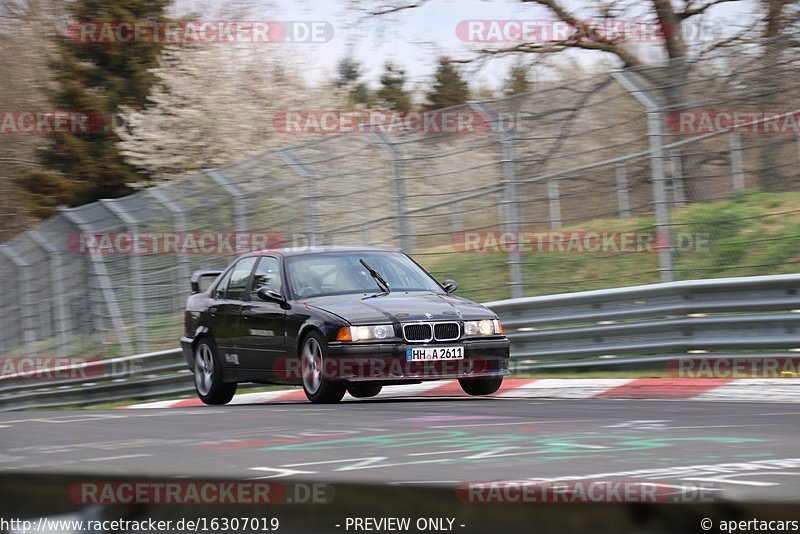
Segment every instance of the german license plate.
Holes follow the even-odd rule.
[[[440,347],[419,347],[407,348],[407,361],[420,361],[443,360],[458,360],[464,358],[464,353],[463,346],[444,346]]]

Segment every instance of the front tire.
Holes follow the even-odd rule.
[[[374,397],[378,395],[382,389],[382,387],[379,383],[378,385],[352,385],[348,388],[348,392],[352,397],[357,398],[369,398]]]
[[[343,397],[346,390],[346,384],[342,382],[335,382],[327,379],[324,375],[324,366],[327,356],[327,344],[322,335],[316,332],[311,332],[303,341],[301,352],[301,367],[303,388],[307,398],[313,403],[338,403]]]
[[[498,391],[503,381],[503,376],[497,377],[473,378],[465,378],[459,379],[459,383],[463,391],[469,395],[476,396],[488,395]]]
[[[222,369],[215,344],[209,338],[202,338],[195,347],[194,356],[194,381],[197,394],[203,403],[210,405],[225,405],[233,398],[237,387],[237,383],[225,383],[222,379]]]

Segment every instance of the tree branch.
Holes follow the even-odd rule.
[[[414,9],[420,7],[430,0],[420,0],[415,3],[399,4],[400,5],[381,7],[369,12],[369,15],[376,16],[381,16],[396,13],[407,10]]]
[[[710,8],[716,5],[726,3],[740,1],[738,0],[714,0],[707,3],[700,5],[696,7],[691,7],[691,3],[688,3],[686,7],[683,12],[678,12],[677,15],[681,20],[684,20],[694,16],[702,14]]]
[[[606,52],[616,55],[626,67],[640,66],[641,62],[635,55],[631,53],[617,40],[600,35],[593,26],[581,20],[557,0],[520,0],[524,3],[534,3],[546,7],[555,13],[560,20],[575,28],[581,28],[591,38],[585,39],[580,38],[550,43],[546,47],[556,48],[558,52],[566,48],[576,48]],[[526,52],[551,53],[551,51],[541,52],[534,50],[525,50]],[[559,49],[556,47],[564,47]]]

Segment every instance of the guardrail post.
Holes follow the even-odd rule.
[[[229,181],[219,169],[210,169],[203,171],[207,174],[230,194],[233,199],[235,232],[244,232],[248,230],[248,226],[246,218],[245,199],[245,194],[234,184]]]
[[[296,173],[304,179],[307,193],[306,206],[307,221],[306,222],[309,239],[311,246],[317,246],[320,237],[316,207],[316,194],[314,177],[305,166],[300,163],[288,149],[277,149],[276,152]]]
[[[670,158],[672,174],[671,184],[672,182],[673,203],[677,206],[685,206],[685,196],[683,184],[681,151],[677,149],[670,150]]]
[[[660,280],[662,282],[670,282],[674,280],[672,260],[672,243],[670,234],[669,209],[665,183],[663,140],[664,114],[658,102],[649,94],[637,86],[632,74],[626,71],[615,71],[611,75],[645,107],[647,116],[648,133],[654,209]]]
[[[116,332],[118,341],[123,351],[130,353],[133,351],[125,329],[126,327],[112,287],[110,278],[101,254],[93,249],[89,254],[90,263],[92,267],[93,274],[97,282],[110,319]],[[75,213],[66,208],[59,208],[61,214],[81,231],[90,232],[91,230],[84,221],[79,218]],[[103,330],[98,327],[97,333],[101,338],[102,343]],[[92,309],[92,313],[97,317],[96,311]]]
[[[63,257],[59,249],[40,232],[36,230],[29,230],[27,233],[34,242],[44,250],[48,257],[50,268],[51,285],[55,306],[55,320],[58,343],[57,353],[59,357],[64,358],[69,356],[69,331],[71,326],[65,296],[63,270]]]
[[[631,214],[630,211],[629,192],[626,169],[624,162],[615,164],[615,172],[617,195],[618,199],[619,215],[622,218],[629,218]]]
[[[493,131],[498,134],[502,150],[503,180],[503,199],[501,203],[505,206],[503,224],[504,230],[513,234],[517,243],[508,249],[508,265],[512,299],[524,296],[524,282],[521,257],[518,240],[520,231],[518,212],[513,138],[505,125],[501,125],[496,114],[477,102],[470,102],[469,105],[476,111],[490,118]]]
[[[558,179],[548,179],[548,192],[550,221],[550,227],[553,229],[557,229],[561,228],[561,214],[560,203],[559,184]]]
[[[740,134],[733,132],[729,134],[730,148],[730,157],[733,185],[733,189],[738,191],[745,188],[742,156],[741,141]]]
[[[408,218],[405,207],[405,190],[402,164],[399,152],[395,146],[389,142],[383,134],[374,132],[369,135],[376,141],[378,145],[390,155],[392,162],[393,174],[393,178],[395,189],[394,197],[398,231],[397,240],[401,249],[407,252],[411,251],[413,247],[413,237],[410,230]]]
[[[18,276],[17,282],[18,286],[19,302],[22,308],[20,312],[21,325],[23,330],[23,339],[25,346],[25,352],[28,357],[32,357],[35,355],[34,344],[36,340],[35,327],[35,311],[31,297],[32,275],[30,264],[26,261],[9,245],[0,245],[0,253],[7,257],[16,267]]]

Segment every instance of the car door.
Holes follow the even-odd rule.
[[[238,351],[242,336],[242,326],[239,318],[242,304],[242,300],[245,295],[252,271],[258,258],[254,256],[243,258],[237,262],[212,293],[213,301],[208,309],[209,319],[209,326],[218,348],[223,365],[240,366]]]
[[[239,347],[241,366],[253,369],[276,371],[275,366],[285,354],[286,335],[285,330],[286,312],[280,303],[263,301],[257,295],[258,288],[265,286],[283,295],[282,275],[279,260],[272,256],[261,256],[256,266],[248,295],[242,303],[241,314],[244,336]]]

